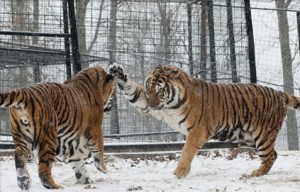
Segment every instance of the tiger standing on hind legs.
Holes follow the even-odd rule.
[[[56,83],[43,83],[33,84],[27,87],[13,91],[4,93],[0,93],[0,107],[9,107],[10,111],[10,121],[13,140],[15,144],[15,163],[17,174],[17,183],[22,190],[28,190],[30,187],[30,179],[27,168],[27,160],[30,155],[32,150],[37,149],[39,161],[38,166],[39,176],[42,184],[45,188],[54,189],[62,188],[62,186],[56,184],[51,175],[51,168],[56,156],[62,157],[70,163],[74,171],[77,181],[81,183],[89,183],[91,182],[85,166],[85,159],[89,158],[91,154],[94,158],[94,163],[97,169],[103,172],[107,172],[104,160],[104,150],[102,130],[102,123],[104,112],[110,109],[111,105],[111,97],[115,89],[114,75],[107,73],[102,67],[98,66],[83,70],[73,77],[62,84]]]
[[[125,97],[136,109],[145,114],[149,114],[167,123],[175,130],[187,135],[186,141],[176,168],[174,174],[179,178],[183,177],[189,174],[191,167],[191,163],[198,150],[210,139],[216,139],[222,141],[229,141],[239,143],[256,149],[261,161],[261,166],[246,177],[260,176],[268,173],[277,157],[277,154],[274,148],[276,138],[279,131],[285,118],[288,107],[296,109],[300,109],[300,98],[284,92],[274,90],[274,89],[250,83],[246,84],[239,83],[235,84],[212,83],[199,79],[193,77],[178,67],[170,65],[161,67],[156,67],[151,74],[145,80],[144,86],[132,81],[125,72],[121,65],[115,64],[109,68],[110,73],[117,75],[117,84],[122,91]]]

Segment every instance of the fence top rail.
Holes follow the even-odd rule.
[[[36,36],[53,37],[59,37],[63,38],[66,37],[70,37],[70,34],[62,33],[47,33],[35,32],[31,32],[15,31],[0,31],[0,35],[12,35],[29,36]]]
[[[252,7],[251,5],[251,9],[256,10],[264,10],[279,11],[283,11],[296,12],[300,12],[300,10],[294,9],[288,9],[288,8],[286,9],[276,8],[260,7]],[[213,6],[222,7],[227,7],[226,5],[218,4],[213,4]],[[232,6],[232,8],[237,8],[241,9],[239,8],[244,8],[244,6]]]

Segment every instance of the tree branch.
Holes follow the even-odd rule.
[[[92,49],[96,41],[98,36],[101,23],[102,14],[104,2],[104,0],[102,0],[100,6],[100,11],[98,19],[96,28],[94,36],[92,41],[88,49],[88,52],[89,54]]]
[[[290,4],[293,0],[288,0],[284,3],[284,7],[287,8],[288,8]]]

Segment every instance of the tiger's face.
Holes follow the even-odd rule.
[[[156,67],[151,75],[147,77],[145,82],[146,98],[148,105],[152,108],[158,110],[168,106],[174,99],[175,96],[176,98],[176,88],[175,86],[179,76],[180,72],[178,68],[174,66],[163,66],[165,67],[158,66],[160,67]]]

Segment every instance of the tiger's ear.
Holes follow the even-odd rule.
[[[181,72],[177,69],[172,69],[169,74],[169,78],[172,79],[174,79],[178,77],[180,73]]]
[[[164,72],[163,69],[161,65],[157,65],[159,66],[155,67],[155,69],[154,69],[152,74],[154,75],[158,75],[163,73]]]

